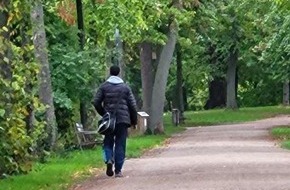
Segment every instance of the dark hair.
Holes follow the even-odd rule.
[[[110,75],[116,76],[119,75],[120,71],[120,70],[119,66],[115,65],[114,65],[110,67]]]

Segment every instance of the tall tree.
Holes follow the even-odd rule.
[[[192,12],[181,8],[185,4],[190,4],[190,2],[178,0],[168,1],[135,1],[133,2],[128,0],[122,1],[111,0],[113,1],[102,1],[96,4],[96,9],[93,13],[96,22],[98,33],[99,44],[103,45],[112,38],[115,29],[117,26],[122,35],[122,39],[126,42],[126,47],[136,47],[136,44],[140,44],[146,42],[154,44],[154,48],[157,46],[162,44],[160,54],[158,53],[158,58],[156,72],[154,79],[154,86],[152,92],[151,102],[149,127],[151,132],[158,131],[163,132],[163,124],[162,119],[165,96],[165,92],[168,74],[169,69],[177,39],[178,25],[182,22],[190,22],[193,15]],[[103,16],[110,14],[110,17]],[[130,54],[126,56],[130,58]],[[188,12],[191,14],[184,14]],[[148,84],[152,84],[150,81]]]
[[[176,85],[175,89],[176,99],[176,106],[179,111],[180,111],[180,115],[179,120],[180,123],[184,121],[184,103],[183,86],[183,82],[182,59],[182,50],[179,43],[178,45],[177,43],[176,52],[176,62],[177,66],[176,75]]]
[[[179,27],[188,27],[192,21],[194,11],[193,10],[194,5],[197,1],[193,2],[178,0],[174,0],[168,4],[169,10],[167,14],[168,19],[163,21],[166,27],[162,29],[164,33],[167,33],[167,39],[165,45],[160,47],[160,55],[158,52],[157,66],[154,81],[152,96],[150,113],[149,128],[152,133],[164,133],[163,119],[163,115],[165,100],[165,93],[168,79],[170,64],[173,60],[173,54],[178,40],[184,39],[184,41],[189,41],[181,37],[179,31]],[[178,102],[183,99],[182,95],[180,94]],[[179,67],[178,69],[180,72],[182,68]],[[182,77],[180,74],[179,83]],[[181,59],[179,59],[179,63],[181,63]],[[167,20],[171,21],[167,24],[165,24],[169,21]],[[182,85],[179,87],[182,88]]]
[[[208,46],[207,50],[205,55],[209,58],[205,60],[208,62],[210,67],[212,68],[210,74],[212,78],[208,85],[209,95],[208,93],[208,98],[204,107],[204,109],[208,109],[219,108],[225,107],[226,103],[226,80],[224,76],[222,74],[224,69],[219,59],[221,59],[219,56],[219,52],[216,51],[216,47],[215,45],[210,43]]]
[[[32,0],[31,3],[31,20],[33,32],[33,41],[35,52],[35,60],[39,63],[40,67],[39,78],[40,83],[39,94],[40,101],[46,106],[45,113],[44,117],[45,117],[46,124],[47,142],[46,142],[49,149],[54,148],[57,138],[57,125],[55,115],[55,111],[53,102],[53,98],[51,81],[50,70],[50,66],[48,60],[48,56],[46,44],[46,36],[43,16],[43,6],[41,0]]]
[[[236,109],[238,108],[237,101],[237,82],[239,81],[236,81],[237,77],[237,69],[239,54],[239,48],[237,44],[241,41],[239,31],[240,24],[236,15],[237,15],[236,11],[233,6],[234,5],[230,6],[228,16],[231,17],[231,21],[229,22],[230,28],[229,33],[231,44],[230,42],[231,45],[229,49],[227,61],[227,69],[226,78],[227,86],[226,107],[229,109]]]
[[[290,36],[288,30],[290,26],[290,5],[289,1],[277,0],[277,4],[272,2],[271,10],[266,14],[267,20],[265,18],[264,24],[267,31],[263,43],[260,43],[258,47],[260,46],[259,50],[262,51],[262,55],[259,60],[263,63],[263,70],[270,74],[271,78],[280,84],[283,83],[283,105],[287,106],[289,103],[289,85],[290,71],[290,67],[289,44]]]
[[[85,39],[84,22],[83,9],[82,0],[76,0],[77,19],[77,23],[79,32],[78,31],[79,40],[80,50],[83,51],[85,44]],[[82,125],[85,127],[87,123],[87,108],[85,100],[84,101],[82,97],[80,97],[80,116]]]
[[[253,28],[256,15],[261,15],[260,4],[252,0],[248,1],[236,0],[233,1],[223,0],[221,1],[204,1],[203,14],[206,18],[207,24],[201,23],[202,32],[206,42],[215,46],[215,50],[214,50],[218,57],[218,61],[222,64],[222,68],[226,68],[226,73],[221,73],[219,77],[223,77],[226,76],[227,89],[226,94],[226,107],[232,109],[237,109],[238,75],[237,68],[241,66],[241,64],[248,64],[243,62],[243,58],[247,57],[253,47],[253,43],[251,43],[254,35]]]
[[[283,87],[283,105],[285,106],[289,106],[289,80],[288,80],[284,82]]]
[[[142,42],[140,46],[140,54],[141,68],[142,88],[143,110],[148,113],[150,112],[151,103],[152,99],[152,95],[154,78],[154,70],[152,60],[152,44],[149,42]]]
[[[227,87],[227,95],[226,107],[229,109],[238,109],[236,97],[237,93],[236,84],[237,64],[238,60],[238,51],[233,48],[231,48],[227,62],[227,71],[226,75]]]
[[[125,77],[125,72],[124,55],[123,44],[120,33],[118,28],[116,28],[114,36],[115,38],[115,54],[114,58],[115,62],[114,64],[118,65],[120,68],[120,77],[124,79]]]
[[[177,27],[176,23],[171,23],[170,26],[168,35],[168,39],[164,47],[163,47],[160,55],[154,82],[152,94],[151,107],[150,111],[151,117],[149,121],[149,127],[151,131],[151,132],[158,133],[163,133],[164,131],[163,120],[163,113],[165,98],[165,93],[168,76],[169,72],[170,64],[172,60],[175,47],[177,40]]]

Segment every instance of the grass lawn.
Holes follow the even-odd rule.
[[[188,127],[195,126],[214,125],[216,124],[235,123],[258,120],[260,119],[272,117],[281,114],[290,114],[290,108],[288,108],[280,106],[269,106],[271,107],[266,107],[246,108],[242,108],[236,111],[224,110],[211,110],[205,111],[187,112],[185,113],[186,121],[185,120],[187,128]]]
[[[105,166],[102,159],[102,152],[100,147],[90,150],[78,151],[78,150],[66,153],[61,156],[50,158],[48,162],[44,164],[37,163],[35,166],[33,171],[26,175],[13,176],[8,178],[9,179],[0,180],[0,190],[48,190],[57,190],[68,189],[68,187],[76,183],[81,181],[92,174],[95,170],[101,170]],[[173,127],[170,123],[170,119],[165,119],[166,130],[166,134],[160,135],[138,136],[130,137],[127,142],[127,158],[137,157],[141,156],[143,152],[147,150],[162,144],[168,138],[174,133],[184,130],[184,128],[178,127]]]
[[[51,158],[47,163],[43,164],[36,164],[33,171],[26,175],[14,176],[4,180],[0,180],[0,189],[11,190],[36,190],[45,189],[49,190],[64,189],[75,180],[89,175],[89,171],[91,167],[101,167],[100,147],[96,150],[76,151],[71,152],[66,155],[67,156]]]
[[[0,180],[0,189],[11,190],[55,190],[68,189],[68,187],[82,180],[91,175],[91,172],[104,167],[102,159],[100,146],[97,148],[92,150],[78,151],[74,151],[66,153],[61,156],[50,158],[48,162],[44,164],[36,164],[33,171],[26,175],[13,176],[3,180]],[[231,111],[217,110],[194,112],[189,112],[185,113],[186,119],[187,117],[185,126],[194,126],[209,125],[225,123],[232,123],[248,121],[271,117],[280,114],[290,114],[290,109],[276,106],[277,107],[246,108],[241,109],[238,111]],[[181,127],[175,127],[171,125],[171,118],[170,114],[165,114],[164,119],[165,129],[166,135],[161,135],[141,136],[129,137],[127,145],[127,158],[138,157],[146,150],[162,144],[169,137],[173,134],[185,129]],[[288,141],[288,147],[290,144]]]
[[[271,130],[271,134],[280,141],[281,141],[282,148],[283,147],[289,149],[290,149],[290,126],[279,126],[281,127],[276,127]]]

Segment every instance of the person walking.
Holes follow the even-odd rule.
[[[100,86],[95,95],[93,103],[94,106],[99,115],[103,116],[107,112],[111,113],[115,111],[116,115],[116,123],[114,132],[111,134],[105,135],[103,142],[103,152],[104,160],[107,166],[106,173],[109,176],[113,176],[115,172],[115,177],[123,177],[122,170],[123,165],[125,160],[126,146],[126,142],[128,131],[128,127],[137,125],[137,110],[136,101],[133,95],[131,88],[125,84],[123,80],[118,76],[120,72],[120,68],[114,65],[110,67],[110,77]],[[114,165],[114,171],[112,170]]]

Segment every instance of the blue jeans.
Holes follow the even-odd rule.
[[[104,159],[105,163],[112,161],[113,164],[114,162],[115,167],[115,171],[116,173],[121,172],[125,159],[126,148],[126,144],[127,134],[128,124],[124,124],[122,123],[120,124],[116,124],[114,133],[109,135],[105,135],[105,137],[103,143],[103,151]]]

